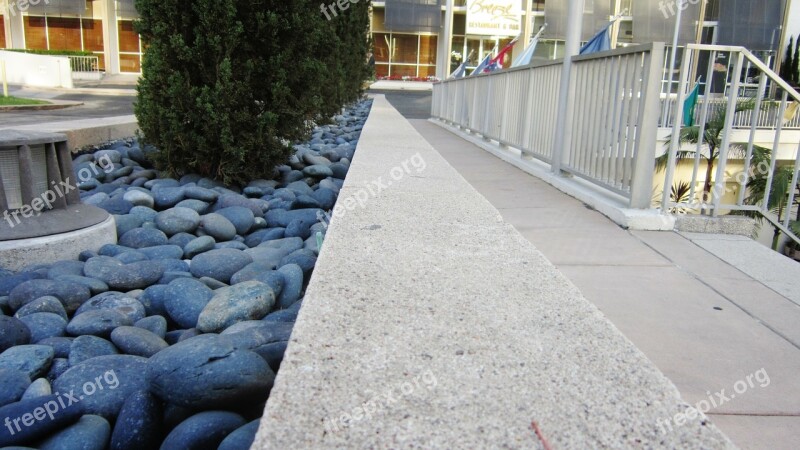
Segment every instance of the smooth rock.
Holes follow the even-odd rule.
[[[199,229],[203,232],[212,237],[217,241],[223,242],[232,240],[236,235],[236,228],[232,222],[223,216],[215,213],[213,213],[202,216]]]
[[[157,246],[139,249],[139,251],[149,258],[150,261],[169,259],[179,259],[183,258],[183,251],[182,247],[175,245],[163,245]]]
[[[126,315],[116,310],[110,309],[89,311],[74,317],[68,324],[66,328],[67,333],[73,336],[92,335],[107,338],[116,327],[131,325],[135,323]]]
[[[122,235],[119,240],[119,245],[137,249],[168,244],[168,239],[164,232],[156,229],[142,228],[136,228]]]
[[[74,339],[71,344],[68,360],[71,366],[73,367],[95,357],[120,354],[113,344],[107,340],[96,336],[88,335],[83,335]]]
[[[124,326],[115,329],[111,334],[111,339],[115,346],[123,352],[127,354],[148,358],[169,346],[163,339],[149,331],[141,328]]]
[[[126,294],[119,292],[110,291],[93,297],[82,305],[75,313],[76,316],[90,311],[99,310],[115,310],[127,316],[133,322],[143,319],[146,315],[145,307],[136,299]]]
[[[214,249],[216,242],[213,237],[209,236],[204,236],[195,239],[186,244],[183,249],[184,257],[190,259],[200,254]]]
[[[82,303],[90,298],[91,294],[89,289],[85,286],[74,283],[41,279],[34,279],[23,283],[14,288],[9,295],[9,304],[15,311],[19,309],[23,306],[39,298],[46,296],[52,296],[58,298],[62,303],[68,313],[76,310]]]
[[[159,315],[152,315],[154,316],[147,317],[136,322],[133,326],[149,331],[163,340],[168,330],[167,323],[165,318]]]
[[[162,210],[174,207],[185,198],[183,187],[159,187],[152,190],[156,208],[157,210]]]
[[[39,444],[39,450],[104,450],[109,442],[111,432],[111,428],[109,422],[105,418],[94,415],[84,415],[74,424],[65,429],[58,432],[48,438]]]
[[[90,290],[91,295],[96,295],[105,292],[109,290],[109,286],[105,283],[97,279],[83,276],[64,275],[54,279],[57,281],[69,282],[79,284],[88,287]],[[94,257],[98,255],[93,255],[90,257]]]
[[[134,392],[147,389],[147,382],[143,376],[147,362],[145,358],[128,355],[111,355],[96,357],[72,367],[55,380],[53,387],[55,392],[73,392],[84,396],[80,403],[87,414],[96,414],[112,421],[118,414],[123,405],[126,398]],[[92,385],[89,391],[85,388]]]
[[[141,390],[133,393],[126,399],[119,413],[111,438],[110,450],[143,450],[159,448],[162,440],[163,426],[162,421],[163,415],[161,402],[147,390]]]
[[[229,283],[232,276],[237,272],[249,264],[253,262],[252,258],[243,252],[238,250],[230,249],[216,249],[195,256],[191,261],[190,271],[196,278],[209,277],[225,283]]]
[[[0,407],[19,401],[22,397],[26,390],[31,384],[31,380],[29,376],[21,371],[15,369],[5,368],[0,368]]]
[[[179,233],[170,237],[168,241],[169,244],[178,246],[182,248],[186,246],[188,243],[197,238],[198,237],[194,235],[189,233]]]
[[[257,320],[265,317],[275,304],[275,296],[271,288],[266,284],[256,281],[248,281],[232,286],[214,291],[214,296],[201,313],[197,322],[197,328],[204,333],[219,332],[238,322],[249,320]]]
[[[148,287],[155,283],[162,277],[165,270],[155,261],[143,261],[126,264],[114,258],[99,256],[86,262],[85,270],[86,275],[100,280],[107,284],[111,289],[127,290],[143,289]]]
[[[73,275],[82,276],[83,272],[84,262],[71,260],[66,260],[53,263],[47,271],[47,279],[56,280],[59,276],[66,275]]]
[[[210,204],[199,200],[188,199],[182,201],[174,206],[178,207],[191,209],[202,215],[208,213],[210,206]]]
[[[52,388],[49,382],[46,378],[38,378],[30,384],[23,394],[21,400],[28,400],[48,396],[52,394]]]
[[[59,395],[52,395],[13,403],[0,408],[0,418],[21,418],[27,414],[31,417],[38,410],[45,410],[45,405],[50,405],[50,411],[55,403],[58,407],[57,414],[47,415],[45,420],[30,420],[31,424],[29,425],[21,421],[16,424],[12,424],[11,428],[4,426],[0,427],[0,447],[30,444],[78,420],[83,413],[81,402],[65,402],[65,407],[61,408],[58,403]]]
[[[235,413],[224,411],[205,411],[190,417],[181,423],[170,433],[162,444],[161,450],[216,450],[223,440],[230,434],[247,423],[245,419]]]
[[[46,345],[54,349],[54,358],[68,358],[71,350],[72,343],[75,339],[71,337],[53,337],[44,339],[38,342],[37,345]]]
[[[175,207],[158,213],[155,219],[155,223],[158,228],[168,236],[172,236],[181,232],[191,233],[196,230],[200,223],[200,215],[193,209],[179,207]]]
[[[194,328],[197,324],[198,319],[201,313],[214,295],[214,292],[203,283],[194,279],[177,279],[170,283],[165,291],[164,304],[164,308],[171,319],[185,329]]]
[[[60,337],[64,335],[67,322],[61,315],[48,312],[36,312],[19,318],[29,328],[31,335],[31,342],[35,344],[45,339],[55,337]]]
[[[287,308],[300,299],[303,287],[304,280],[304,276],[302,268],[296,264],[288,264],[281,267],[276,271],[284,277],[284,286],[278,298],[278,307],[282,309]]]
[[[260,424],[260,419],[256,419],[242,426],[231,433],[221,442],[217,450],[249,450],[253,443]]]
[[[51,347],[43,345],[20,345],[6,350],[0,354],[0,369],[6,369],[17,370],[27,375],[32,380],[40,377],[46,374],[54,357],[54,351]]]
[[[213,190],[197,186],[192,186],[184,188],[184,194],[187,199],[197,200],[209,203],[213,203],[219,198],[219,194]]]
[[[26,325],[17,318],[0,315],[0,353],[1,353],[12,347],[20,345],[25,345],[30,343],[31,336],[30,331]]]
[[[153,392],[161,399],[180,406],[202,409],[237,406],[250,403],[257,403],[266,399],[274,381],[274,374],[265,361],[255,353],[245,350],[235,350],[232,345],[221,341],[217,335],[202,335],[178,343],[156,354],[147,361],[146,378]],[[193,383],[183,383],[190,378]]]
[[[128,190],[123,196],[123,200],[127,201],[136,206],[143,206],[151,208],[155,207],[154,206],[154,200],[152,196],[140,191],[136,190]]]
[[[216,213],[228,219],[234,226],[237,234],[244,235],[252,228],[255,222],[255,217],[252,211],[248,208],[240,206],[230,206],[232,207],[223,208],[216,211]]]

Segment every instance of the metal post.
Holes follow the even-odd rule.
[[[6,64],[5,60],[0,60],[0,77],[2,80],[3,91],[3,95],[4,97],[8,97],[9,96],[8,92],[8,88],[6,68]]]
[[[444,80],[450,75],[450,65],[452,49],[453,9],[454,0],[446,0],[445,23],[444,22],[443,32],[439,37],[439,51],[442,53],[439,58],[439,67],[437,67],[437,78]]]
[[[579,55],[584,4],[584,0],[569,0],[568,11],[568,20],[565,47],[565,56],[563,62],[557,113],[556,131],[552,155],[552,171],[560,174],[563,151],[571,142],[571,133],[569,115],[569,108],[571,100],[569,95],[571,82],[572,57]]]
[[[717,217],[719,213],[719,206],[726,192],[725,185],[725,173],[731,141],[732,130],[734,118],[736,112],[739,94],[740,79],[742,74],[744,54],[739,52],[735,62],[731,89],[729,94],[722,141],[720,145],[716,177],[712,194],[714,205],[712,216]]]
[[[683,107],[676,107],[675,110],[669,152],[668,161],[661,203],[662,213],[666,213],[669,208],[670,196],[670,192],[677,164],[677,153],[680,147],[680,134],[683,117]],[[685,52],[683,56],[683,61],[677,96],[677,105],[682,105],[686,97],[685,93],[688,82],[689,70],[689,56],[690,52]]]
[[[666,118],[667,106],[671,97],[671,91],[675,68],[678,42],[682,12],[682,1],[679,0],[677,6],[676,20],[675,25],[671,51],[670,52],[670,60],[668,73],[669,79],[667,84],[665,101],[662,116]]]

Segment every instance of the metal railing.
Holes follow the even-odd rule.
[[[549,164],[559,161],[560,170],[581,178],[625,198],[631,208],[649,208],[651,202],[662,64],[664,57],[664,46],[661,42],[571,58],[572,69],[566,127],[559,130],[556,124],[556,110],[564,60],[558,60],[472,77],[448,80],[435,84],[433,89],[432,116],[508,147],[518,149],[522,158],[535,158]],[[564,133],[564,148],[554,148],[556,133]]]
[[[779,118],[780,101],[769,101],[765,100],[760,111],[750,110],[737,112],[734,117],[733,128],[738,129],[749,130],[753,120],[753,115],[757,115],[756,127],[759,129],[776,129]],[[662,99],[662,103],[668,103],[662,110],[666,111],[666,120],[662,116],[658,122],[660,127],[668,128],[674,125],[674,111],[676,103],[676,98],[671,98],[667,99]],[[727,97],[709,99],[709,115],[712,116],[719,113],[727,107]],[[784,121],[782,128],[785,130],[790,129],[800,129],[800,114],[796,114],[790,121]],[[702,98],[695,107],[695,117],[699,117],[706,100]],[[745,98],[754,96],[755,95],[740,88],[740,97]]]
[[[100,72],[99,56],[78,56],[68,55],[70,66],[73,72]]]
[[[720,105],[717,100],[701,102],[696,126],[683,127],[683,108],[674,108],[664,184],[661,205],[663,211],[674,208],[718,215],[727,212],[756,214],[766,219],[778,230],[796,242],[800,241],[790,227],[799,220],[796,193],[800,168],[800,139],[788,147],[782,143],[782,132],[790,125],[798,120],[786,113],[795,109],[789,102],[800,102],[800,94],[749,51],[741,47],[690,44],[684,52],[676,104],[683,105],[693,82],[690,78],[702,53],[709,53],[709,67],[720,53],[728,53],[733,64],[729,87]],[[676,178],[677,165],[682,160],[693,163],[692,176],[688,182],[690,189],[685,198],[671,198],[670,189]],[[758,86],[755,92],[743,89],[743,69],[746,62],[757,71]],[[771,128],[775,134],[770,148],[756,145],[756,132],[763,127]],[[748,142],[733,142],[733,132],[738,128],[749,128]],[[713,79],[700,93],[705,98],[709,98],[713,88]],[[742,160],[742,167],[731,166],[730,160]],[[777,102],[768,95],[770,90],[774,91]],[[701,166],[701,160],[705,160],[705,171]]]

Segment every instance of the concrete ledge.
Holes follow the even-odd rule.
[[[592,184],[577,177],[567,176],[557,176],[551,172],[549,166],[535,159],[522,159],[518,150],[502,148],[493,142],[488,142],[476,136],[469,134],[458,128],[436,119],[429,119],[429,121],[451,132],[494,155],[506,162],[544,181],[565,193],[579,200],[597,210],[622,227],[628,229],[644,231],[673,231],[675,224],[675,218],[671,215],[666,215],[655,209],[643,210],[628,208],[627,204],[623,198],[613,193],[604,191]]]
[[[734,448],[711,423],[698,418],[680,426],[669,420],[687,409],[676,388],[588,300],[447,163],[382,96],[377,96],[338,203],[346,208],[335,213],[254,445],[254,449],[321,448],[543,448],[532,422],[554,449],[617,448],[660,448],[703,449]],[[424,161],[424,170],[404,170],[410,163]]]
[[[37,238],[6,241],[0,242],[0,267],[11,270],[17,271],[27,266],[38,264],[47,264],[66,259],[78,259],[80,252],[87,250],[98,251],[103,245],[116,243],[117,239],[115,221],[110,215],[105,221],[93,226],[72,232]]]
[[[709,233],[714,234],[737,235],[752,237],[756,230],[756,223],[754,219],[748,217],[734,216],[715,217],[691,215],[680,215],[676,217],[676,223],[675,227],[676,231],[695,233]]]
[[[18,130],[41,131],[66,134],[68,138],[70,150],[76,151],[89,146],[101,144],[110,141],[134,137],[138,128],[138,123],[134,115],[78,120],[72,120],[31,125],[0,127],[0,129],[11,128]]]
[[[402,91],[406,90],[411,91],[432,91],[433,82],[427,82],[405,81],[387,80],[382,80],[374,82],[369,88],[373,90],[386,90],[393,91],[391,90]]]
[[[70,107],[83,105],[84,103],[80,102],[66,101],[48,99],[49,104],[24,105],[4,106],[0,106],[0,112],[17,111],[45,111],[65,109]]]

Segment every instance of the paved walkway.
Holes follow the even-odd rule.
[[[760,252],[743,238],[708,235],[684,235],[672,232],[628,232],[574,199],[426,120],[409,120],[423,137],[474,187],[495,206],[508,221],[581,289],[586,296],[674,382],[690,405],[711,398],[716,405],[706,414],[742,449],[797,449],[800,415],[800,307],[790,299],[800,290],[800,282],[784,283],[777,292],[758,280],[759,273],[747,274],[715,255],[740,261]]]

